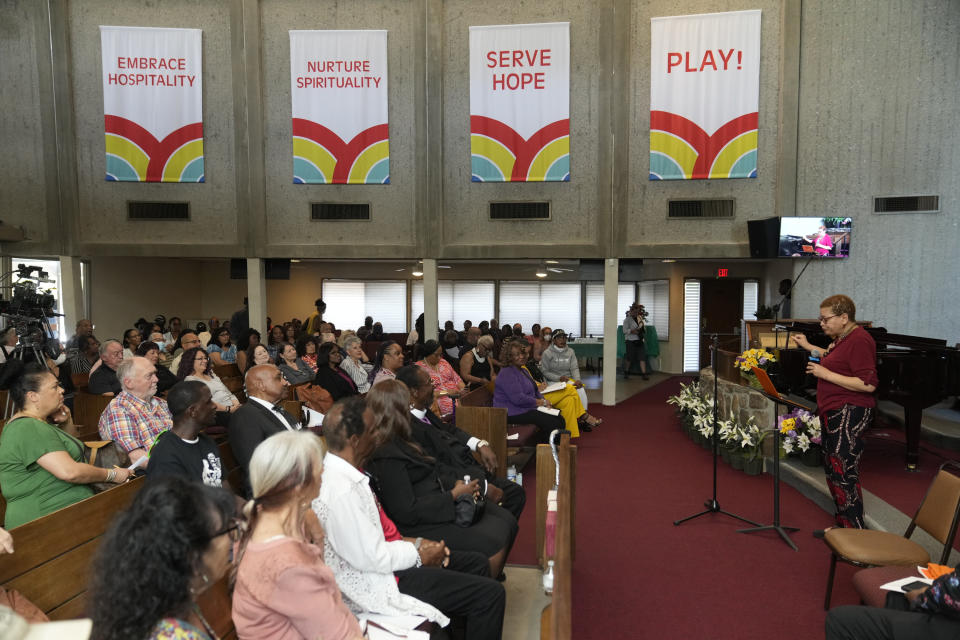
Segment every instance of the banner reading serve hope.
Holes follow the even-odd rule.
[[[470,116],[472,181],[481,182],[570,181],[569,142],[569,23],[558,23],[470,27]]]
[[[290,31],[292,126],[294,184],[390,184],[389,153],[387,64],[387,30],[332,30],[328,31]]]
[[[106,155],[106,180],[112,181],[155,182],[204,182],[204,156],[203,149],[201,29],[187,29],[101,26],[102,61]]]
[[[650,180],[757,177],[759,71],[761,11],[746,11],[651,19]]]

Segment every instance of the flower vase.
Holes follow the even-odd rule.
[[[823,458],[822,449],[816,445],[811,445],[807,451],[801,453],[800,457],[803,465],[810,467],[823,467]]]
[[[742,372],[741,375],[744,380],[749,387],[760,390],[763,388],[762,385],[755,374],[751,372]]]
[[[745,458],[744,457],[742,471],[748,475],[754,476],[759,475],[763,472],[763,468],[764,458],[760,456],[757,456],[753,458]]]

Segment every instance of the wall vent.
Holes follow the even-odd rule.
[[[735,199],[714,199],[712,200],[668,200],[668,218],[675,219],[718,219],[735,218]]]
[[[550,202],[490,202],[490,219],[495,220],[550,220]]]
[[[336,203],[311,203],[311,220],[325,220],[329,221],[334,220],[340,221],[345,220],[370,220],[370,204]]]
[[[897,213],[934,213],[939,212],[939,196],[935,195],[917,195],[913,196],[898,196],[874,197],[874,213],[884,214]]]
[[[128,201],[128,220],[190,220],[189,206],[189,202],[158,202]]]

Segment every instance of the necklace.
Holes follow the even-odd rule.
[[[201,623],[205,631],[212,640],[220,640],[210,624],[208,622],[202,614],[199,607],[196,603],[193,603],[192,608],[194,614]]]

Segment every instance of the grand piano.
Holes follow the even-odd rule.
[[[905,463],[908,470],[916,470],[918,465],[921,424],[923,410],[947,398],[960,394],[960,350],[946,345],[946,340],[917,337],[890,333],[884,328],[864,327],[875,340],[877,348],[878,398],[889,400],[903,407],[906,441]],[[810,388],[815,386],[815,379],[805,373],[808,353],[803,348],[781,349],[781,384],[793,393],[810,397]],[[824,348],[831,342],[817,323],[795,322],[784,327],[790,333],[803,333],[811,343]]]

